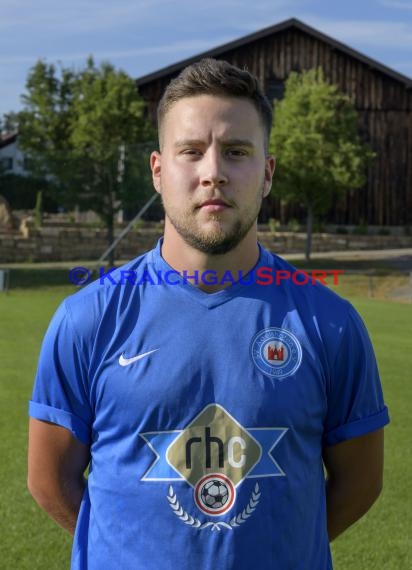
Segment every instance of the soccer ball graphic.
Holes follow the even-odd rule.
[[[215,479],[207,481],[202,488],[201,493],[201,499],[204,504],[209,507],[215,510],[220,508],[224,506],[227,502],[229,497],[229,493],[227,484],[218,480]]]
[[[194,495],[195,501],[199,509],[205,513],[212,516],[216,516],[226,513],[233,505],[236,492],[232,481],[227,477],[219,473],[215,473],[203,477],[197,484],[195,488]]]

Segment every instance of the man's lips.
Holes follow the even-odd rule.
[[[215,212],[222,211],[226,209],[231,207],[230,205],[223,200],[219,199],[210,199],[212,200],[207,200],[201,203],[199,207],[201,209],[203,209],[211,212]]]

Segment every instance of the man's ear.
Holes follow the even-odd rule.
[[[265,174],[263,187],[262,198],[264,198],[268,196],[270,192],[272,185],[272,181],[274,173],[276,166],[276,158],[273,156],[267,156],[265,162]]]
[[[153,185],[155,189],[158,193],[161,193],[161,153],[157,151],[153,151],[150,156],[150,166],[152,173],[152,177]]]

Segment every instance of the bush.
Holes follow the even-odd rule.
[[[43,194],[41,190],[40,189],[37,193],[35,206],[34,213],[35,226],[37,229],[41,227],[43,222]]]
[[[347,235],[349,233],[347,227],[343,226],[337,226],[335,232],[337,234],[343,234]]]
[[[293,218],[289,220],[287,225],[289,231],[295,233],[299,231],[300,227],[300,225],[298,221],[294,218]]]
[[[353,233],[355,235],[367,235],[368,231],[368,228],[367,223],[361,220],[359,224],[354,228]]]
[[[280,221],[274,218],[269,218],[268,222],[269,230],[269,231],[274,232],[276,232],[280,230],[281,225]]]
[[[378,235],[382,236],[386,236],[391,235],[391,232],[389,228],[388,228],[383,227],[379,229],[378,234]]]
[[[0,177],[0,192],[8,201],[13,210],[27,210],[35,208],[37,193],[43,191],[43,210],[46,212],[56,212],[58,207],[57,201],[53,197],[55,194],[55,189],[50,181],[39,179],[29,176],[22,176],[14,174],[5,174]]]

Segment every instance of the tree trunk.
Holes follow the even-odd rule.
[[[113,242],[114,240],[114,229],[113,216],[109,217],[111,218],[107,217],[106,221],[107,237],[107,243],[109,247]],[[113,268],[115,261],[115,249],[112,249],[109,253],[108,258],[109,266]]]
[[[307,206],[307,226],[306,230],[307,232],[306,241],[305,256],[306,262],[310,260],[312,245],[313,221],[313,208],[312,204],[308,203]]]

